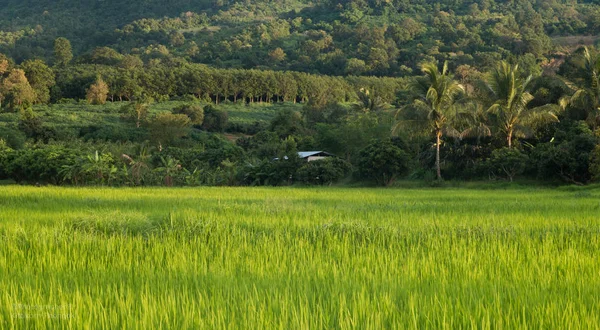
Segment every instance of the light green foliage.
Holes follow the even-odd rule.
[[[202,125],[204,118],[204,110],[202,106],[193,104],[187,104],[174,108],[173,111],[174,114],[183,114],[189,117],[190,120],[193,125]]]
[[[63,37],[59,37],[54,42],[54,61],[57,66],[64,66],[70,63],[73,57],[72,48],[70,41]]]
[[[195,188],[191,189],[81,189],[18,187],[3,187],[0,191],[0,240],[0,328],[132,328],[149,329],[280,328],[379,329],[450,328],[596,328],[600,326],[599,304],[600,286],[598,252],[600,248],[598,211],[600,191],[591,189],[462,190],[288,189]]]

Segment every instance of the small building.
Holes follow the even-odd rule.
[[[301,151],[303,152],[298,152],[298,156],[302,159],[308,161],[308,162],[322,159],[331,157],[335,157],[335,155],[329,153],[324,151]]]

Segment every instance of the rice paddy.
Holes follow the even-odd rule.
[[[0,186],[0,329],[99,328],[120,329],[290,329],[533,328],[566,329],[600,327],[600,190],[571,188],[486,190],[470,189],[229,188],[167,189],[157,188],[123,189]]]

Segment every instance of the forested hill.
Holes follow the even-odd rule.
[[[549,60],[560,48],[562,40],[577,44],[580,37],[588,35],[587,42],[593,42],[600,29],[600,7],[596,1],[550,0],[445,0],[441,1],[423,0],[412,1],[404,0],[327,0],[311,2],[303,0],[233,2],[225,0],[153,0],[135,1],[105,0],[61,1],[5,0],[0,8],[0,52],[8,55],[17,62],[38,57],[52,62],[52,44],[57,37],[67,37],[73,45],[76,57],[84,62],[96,47],[107,46],[120,52],[140,55],[156,52],[185,58],[189,61],[208,64],[218,67],[253,68],[302,71],[335,75],[370,75],[393,76],[412,75],[420,62],[432,60],[449,60],[453,68],[465,63],[484,71],[501,58],[520,62],[522,66],[533,69]]]

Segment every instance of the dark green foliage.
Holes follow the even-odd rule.
[[[279,113],[270,123],[269,130],[273,132],[283,139],[289,136],[299,135],[303,132],[304,124],[302,116],[299,112],[288,110],[286,110]]]
[[[61,173],[61,169],[65,166],[70,166],[76,163],[81,154],[78,150],[58,145],[42,145],[32,148],[23,149],[11,151],[8,155],[9,161],[4,163],[4,172],[11,178],[18,182],[39,183],[45,182],[50,183],[57,184],[62,182]]]
[[[409,158],[406,152],[400,148],[390,140],[384,140],[374,141],[360,152],[360,156],[358,164],[358,168],[359,174],[362,178],[374,181],[381,185],[390,185],[398,178],[406,175],[409,169]]]
[[[55,132],[50,128],[44,125],[40,117],[36,115],[33,111],[29,110],[21,111],[19,122],[18,124],[19,130],[23,132],[28,138],[32,138],[36,142],[44,142],[46,143],[55,136]]]
[[[582,184],[591,180],[592,176],[590,172],[590,160],[593,154],[593,151],[599,141],[593,134],[584,122],[578,122],[566,121],[557,126],[551,142],[543,143],[536,146],[532,153],[533,160],[536,165],[539,178],[547,180],[551,179],[563,181],[569,183]]]
[[[133,128],[123,127],[122,125],[106,124],[101,125],[92,125],[81,127],[79,133],[79,137],[86,141],[100,141],[123,142],[141,142],[148,138],[148,133],[146,128],[137,129]]]
[[[188,116],[181,114],[164,113],[158,115],[150,120],[148,127],[152,140],[160,146],[169,145],[186,135],[191,125],[191,122]]]
[[[203,122],[201,126],[202,129],[211,132],[224,132],[227,126],[228,122],[228,114],[226,111],[222,110],[216,108],[211,105],[207,105],[203,110],[204,116]]]
[[[486,165],[491,174],[500,177],[508,179],[512,182],[516,176],[522,174],[526,169],[529,161],[529,157],[518,149],[516,148],[511,148],[505,147],[493,151],[490,158],[486,161]]]
[[[336,157],[331,157],[324,159],[308,162],[298,169],[297,176],[297,181],[307,184],[322,185],[335,183],[347,176],[351,170],[351,164],[343,160]]]
[[[242,176],[243,177],[242,182],[247,185],[269,185],[273,186],[288,185],[292,184],[296,179],[296,173],[303,164],[303,161],[295,154],[287,157],[268,160],[266,159],[257,163],[245,165]]]
[[[358,2],[353,0],[308,2],[239,2],[165,1],[23,2],[8,0],[0,9],[0,50],[11,56],[0,55],[0,136],[7,154],[42,148],[53,141],[66,144],[78,138],[87,141],[72,164],[51,179],[47,174],[42,180],[56,183],[130,185],[161,184],[166,185],[309,184],[328,184],[344,176],[346,160],[356,167],[360,178],[388,184],[413,169],[413,178],[427,178],[436,161],[441,174],[456,179],[523,176],[581,184],[598,177],[596,147],[598,143],[598,55],[592,48],[575,51],[578,35],[594,35],[600,31],[598,6],[585,3],[522,1],[420,1]],[[503,83],[534,75],[530,84],[520,84],[518,102],[509,102],[510,93],[486,100],[484,91],[505,89],[509,85],[491,82],[489,72],[500,63],[511,69]],[[295,156],[298,150],[324,150],[339,155],[341,159],[312,163],[299,162]],[[419,117],[407,106],[413,99],[407,87],[420,87],[420,102],[439,109]],[[429,74],[447,61],[444,78],[424,85],[419,68]],[[402,119],[408,124],[395,131],[403,140],[388,140],[393,123]],[[439,87],[464,87],[464,95],[443,92]],[[495,149],[514,140],[521,150]],[[87,97],[105,106],[93,106],[80,102]],[[433,122],[433,127],[420,127],[419,122]],[[408,111],[393,119],[399,107]],[[28,176],[13,171],[20,181]],[[470,114],[463,123],[455,119]],[[551,120],[537,120],[551,113]]]
[[[5,127],[0,126],[0,138],[5,144],[5,146],[14,149],[18,149],[22,148],[25,143],[26,137],[24,133],[16,129]]]
[[[593,151],[590,158],[590,173],[592,176],[592,180],[595,182],[600,182],[600,144],[598,144]]]

